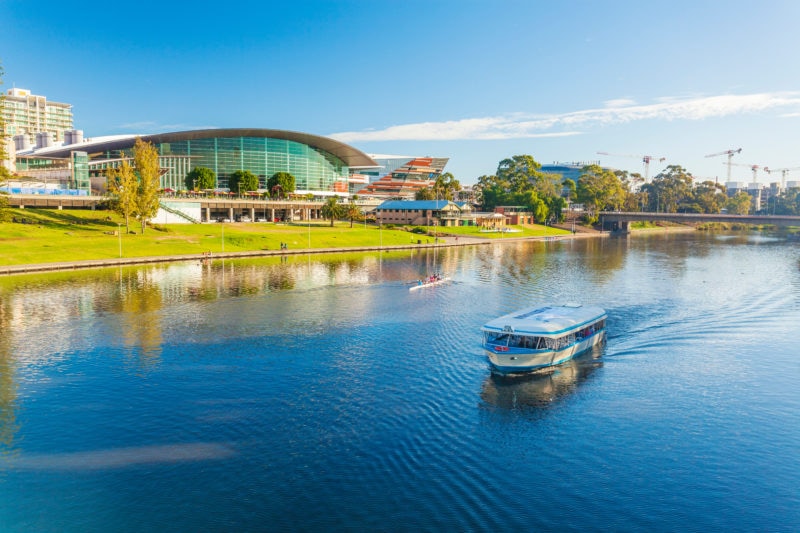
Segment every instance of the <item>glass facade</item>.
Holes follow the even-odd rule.
[[[71,153],[72,159],[72,170],[73,188],[79,190],[90,191],[89,164],[89,158],[87,152],[76,151]]]
[[[229,177],[237,170],[247,170],[258,176],[260,188],[265,188],[267,179],[278,172],[287,172],[295,176],[297,193],[332,192],[341,190],[342,186],[346,187],[349,169],[343,161],[334,155],[314,147],[291,140],[262,137],[213,137],[160,143],[156,145],[161,156],[184,156],[190,159],[189,168],[173,169],[165,176],[163,186],[184,190],[183,177],[194,167],[208,167],[217,174],[217,188],[228,188]]]

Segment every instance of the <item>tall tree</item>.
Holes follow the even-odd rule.
[[[267,189],[273,197],[283,197],[294,192],[296,187],[295,182],[295,177],[291,174],[287,172],[277,172],[267,180]]]
[[[728,213],[739,215],[746,215],[750,212],[752,201],[751,195],[743,191],[738,191],[732,198],[728,199],[726,206]]]
[[[160,174],[160,168],[158,158],[158,151],[152,143],[143,141],[137,137],[133,150],[134,163],[139,177],[139,183],[138,194],[136,198],[136,213],[141,224],[141,230],[144,234],[147,223],[156,216],[159,206]]]
[[[496,175],[483,175],[478,178],[475,188],[478,194],[478,198],[483,208],[489,211],[493,210],[496,206],[501,205],[504,196],[507,192],[510,184],[505,180]]]
[[[461,190],[461,183],[455,178],[453,174],[449,172],[446,172],[437,176],[434,183],[434,193],[435,198],[453,201],[456,197],[456,193]]]
[[[237,170],[230,175],[229,182],[229,187],[232,192],[239,192],[237,193],[252,191],[257,191],[259,187],[259,181],[257,176],[248,170]]]
[[[721,209],[725,206],[727,199],[723,185],[710,180],[706,180],[701,183],[696,185],[693,192],[694,200],[703,213],[712,213],[710,214],[720,213]]]
[[[651,183],[642,185],[642,189],[648,192],[651,210],[673,213],[677,212],[681,203],[689,203],[693,201],[692,192],[693,176],[682,167],[678,165],[669,165],[665,170],[654,177]]]
[[[363,214],[361,208],[355,204],[355,198],[351,198],[348,204],[345,209],[345,216],[350,220],[350,226],[352,229],[354,220],[358,220],[362,218]]]
[[[536,191],[540,197],[558,196],[560,191],[560,175],[541,172],[541,165],[531,155],[516,155],[500,161],[497,171],[497,177],[509,183],[509,192],[523,192],[532,189]]]
[[[216,187],[216,174],[212,169],[205,167],[195,167],[186,175],[185,182],[186,189],[193,190],[197,190],[212,189]]]
[[[619,209],[625,202],[627,191],[617,175],[611,170],[604,169],[598,165],[594,164],[583,168],[577,184],[577,192],[578,200],[588,208],[589,212],[593,214],[592,218],[596,217],[596,212],[606,209]]]
[[[119,167],[107,170],[107,191],[111,198],[111,205],[113,210],[121,215],[125,219],[126,232],[130,232],[130,217],[135,216],[136,208],[136,198],[138,194],[138,179],[133,168],[126,159],[123,159]]]
[[[338,196],[332,196],[327,199],[326,203],[322,206],[321,211],[322,216],[326,219],[330,219],[330,224],[332,228],[335,220],[344,216],[343,206],[338,203]]]

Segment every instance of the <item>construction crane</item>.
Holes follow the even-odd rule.
[[[786,174],[790,171],[795,170],[799,170],[800,167],[783,168],[777,169],[772,169],[765,166],[764,171],[770,174],[774,172],[781,172],[781,188],[783,189],[785,188]]]
[[[733,149],[717,153],[711,154],[705,156],[706,158],[710,157],[714,157],[722,155],[727,155],[728,157],[727,166],[728,164],[727,182],[731,182],[731,160],[734,155],[739,153],[743,150],[740,148],[736,149]]]
[[[753,184],[757,184],[758,182],[757,177],[757,173],[760,168],[762,168],[761,166],[753,164],[745,164],[731,163],[727,163],[730,169],[730,165],[746,167],[748,167],[752,170],[753,174]]]
[[[623,154],[615,154],[604,152],[597,152],[597,154],[620,157],[640,158],[644,164],[644,179],[646,184],[648,182],[649,174],[649,168],[650,162],[655,160],[660,163],[666,160],[666,157],[657,157],[646,155],[641,156],[637,155]]]

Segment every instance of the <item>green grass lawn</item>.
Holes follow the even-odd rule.
[[[435,228],[437,233],[444,235],[458,236],[462,235],[490,239],[498,239],[518,237],[539,237],[571,234],[571,232],[561,229],[548,226],[538,225],[519,225],[508,227],[516,231],[508,232],[480,232],[480,228],[473,226],[447,227],[439,227]],[[427,231],[432,232],[434,228],[427,227]]]
[[[125,232],[124,221],[116,214],[106,211],[38,209],[7,209],[7,221],[0,223],[0,265],[32,264],[66,261],[107,259],[121,257],[137,257],[175,255],[263,250],[279,250],[281,243],[286,243],[290,249],[327,248],[404,245],[417,242],[433,242],[433,237],[408,231],[399,227],[367,225],[360,223],[336,222],[332,228],[329,221],[284,224],[252,223],[169,224],[150,227],[142,234],[138,223],[131,223],[130,232]],[[480,233],[478,227],[439,227],[436,231],[446,235],[462,235],[493,239],[516,237],[531,237],[569,233],[562,230],[540,226],[516,226],[523,231],[512,233]],[[434,227],[420,228],[432,232]]]

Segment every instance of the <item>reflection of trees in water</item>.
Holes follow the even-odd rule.
[[[161,287],[152,279],[156,271],[152,269],[142,269],[134,271],[128,271],[120,274],[118,301],[117,310],[121,316],[120,327],[122,328],[121,335],[125,346],[129,348],[139,348],[139,364],[144,367],[156,365],[160,358],[162,342],[162,317],[160,313],[164,303]]]
[[[527,282],[545,277],[554,282],[560,281],[557,276],[568,278],[571,272],[580,272],[582,276],[589,274],[598,282],[612,280],[614,272],[623,267],[627,243],[625,239],[599,237],[595,238],[567,239],[552,242],[538,241],[514,241],[481,248],[477,256],[483,267],[479,275],[483,277],[506,277],[519,282]],[[570,261],[580,261],[580,265],[569,265]],[[569,252],[574,251],[583,253],[575,254]]]
[[[482,400],[488,404],[502,409],[521,410],[539,410],[546,409],[573,393],[602,363],[598,359],[600,352],[599,347],[587,354],[552,368],[528,374],[513,376],[499,376],[492,373],[484,382],[481,393]]]
[[[12,353],[11,309],[6,300],[0,299],[0,454],[10,451],[13,447],[14,438],[18,429],[16,418],[17,410],[17,397],[16,366]]]
[[[482,266],[477,275],[486,278],[509,277],[517,281],[526,282],[541,276],[547,265],[547,257],[545,243],[536,241],[518,241],[511,243],[500,243],[481,248],[477,256]]]

